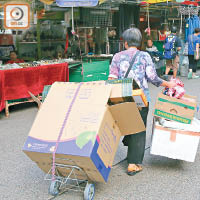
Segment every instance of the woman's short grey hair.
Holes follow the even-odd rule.
[[[133,46],[138,47],[141,45],[142,37],[142,35],[139,29],[137,28],[131,28],[126,30],[125,30],[122,35],[123,40],[127,42],[129,47]]]

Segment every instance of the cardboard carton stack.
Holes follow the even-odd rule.
[[[82,168],[88,176],[90,180],[100,182],[107,182],[110,171],[118,145],[121,136],[140,132],[146,130],[135,102],[121,102],[120,104],[108,105],[108,100],[112,101],[116,98],[123,96],[121,92],[118,96],[112,96],[113,85],[103,81],[99,82],[71,83],[54,83],[50,89],[47,96],[40,109],[37,115],[24,146],[23,150],[28,157],[32,160],[46,173],[51,169],[52,163],[52,154],[55,150],[55,146],[58,141],[59,135],[61,135],[56,153],[56,158],[61,164],[76,165]],[[60,169],[59,173],[65,176],[67,172],[65,169]],[[77,178],[82,178],[80,173]]]
[[[199,142],[200,134],[200,124],[199,120],[195,119],[194,116],[197,105],[196,101],[196,97],[188,95],[184,95],[183,99],[179,99],[172,97],[167,96],[161,93],[157,97],[154,113],[153,132],[152,144],[151,149],[151,154],[163,156],[175,159],[186,160],[184,161],[194,162]]]

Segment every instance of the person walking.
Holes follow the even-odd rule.
[[[195,79],[200,77],[196,75],[197,66],[197,62],[199,59],[199,48],[200,38],[198,37],[200,34],[200,28],[196,28],[194,31],[194,34],[190,35],[188,38],[188,54],[189,64],[189,68],[188,79],[193,79],[191,78]]]
[[[142,36],[140,30],[136,28],[132,28],[125,30],[122,36],[126,50],[120,52],[114,55],[111,65],[108,80],[117,79],[131,78],[135,80],[138,85],[144,92],[144,93],[150,103],[150,96],[147,82],[151,82],[156,86],[170,87],[174,87],[177,85],[173,82],[168,82],[163,80],[158,77],[156,72],[155,67],[150,56],[147,52],[139,51],[137,48],[141,46]],[[145,149],[146,131],[135,134],[129,135],[124,137],[123,142],[125,146],[128,146],[127,158],[128,162],[128,167],[127,171],[128,175],[133,175],[141,171],[142,167],[141,165],[143,160]],[[149,107],[144,107],[140,109],[140,113],[145,125],[147,122],[147,118]]]
[[[179,67],[179,58],[178,51],[182,50],[181,49],[181,42],[180,38],[176,35],[177,31],[177,29],[174,25],[171,29],[171,34],[166,38],[164,46],[164,56],[166,60],[166,68],[165,75],[162,77],[166,80],[168,80],[168,75],[171,69],[173,69],[173,78],[176,78],[178,69]]]

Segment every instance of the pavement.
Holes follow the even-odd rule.
[[[95,193],[95,200],[200,200],[200,147],[198,150],[195,162],[191,163],[183,161],[175,160],[164,157],[151,155],[149,148],[151,141],[152,112],[156,97],[161,88],[150,85],[150,90],[152,101],[150,106],[150,110],[148,118],[147,135],[146,145],[147,149],[145,153],[143,171],[132,177],[126,175],[127,162],[125,161],[118,164],[118,162],[126,157],[126,148],[120,143],[115,159],[114,164],[117,164],[112,168],[108,183],[107,184],[99,183],[95,183],[96,192]],[[33,103],[26,103],[28,104],[14,106],[10,108],[10,117],[6,118],[3,112],[0,113],[0,194],[0,200],[47,200],[52,198],[48,193],[49,182],[44,181],[44,173],[22,152],[22,148],[26,139],[38,110],[36,105]],[[188,80],[185,78],[181,78],[185,84],[185,88],[188,94],[198,96],[198,100],[200,103],[200,79],[192,80]],[[73,192],[67,192],[55,198],[58,200],[83,200],[83,194]]]

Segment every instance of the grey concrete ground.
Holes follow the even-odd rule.
[[[147,149],[145,154],[144,165],[144,170],[140,173],[132,177],[130,177],[125,173],[127,165],[125,161],[116,166],[113,167],[107,184],[95,183],[96,188],[95,199],[98,200],[200,200],[200,148],[197,154],[195,163],[189,163],[182,161],[174,160],[163,157],[150,155],[149,149]],[[27,104],[22,106],[15,106],[11,108],[10,117],[8,119],[4,117],[4,113],[0,113],[0,200],[46,200],[52,198],[48,194],[48,189],[49,183],[43,180],[44,174],[22,151],[22,148],[37,112],[37,107],[33,104]],[[150,88],[152,99],[151,110],[150,108],[147,132],[147,147],[149,147],[151,142],[152,106],[155,102],[155,98],[157,94],[161,89],[151,85]],[[189,80],[183,78],[186,90],[188,94],[199,96],[197,97],[200,102],[200,79],[187,81]],[[68,192],[60,196],[55,199],[62,200],[66,199],[75,200],[83,199],[82,194],[72,192]],[[115,160],[115,164],[126,156],[126,148],[120,143]]]

